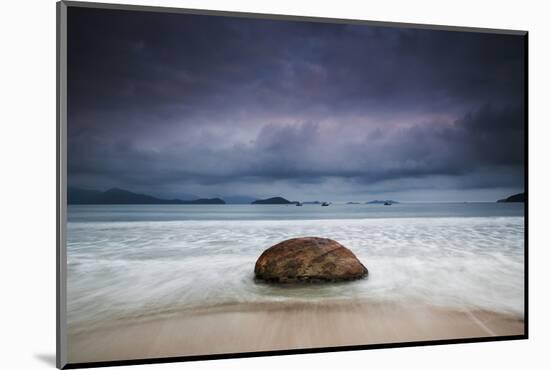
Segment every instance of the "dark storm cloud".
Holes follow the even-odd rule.
[[[521,112],[517,110],[493,111],[490,106],[485,106],[478,111],[468,114],[450,125],[440,124],[421,124],[388,132],[375,131],[352,143],[345,137],[341,139],[337,137],[338,128],[325,130],[321,124],[310,123],[286,125],[272,124],[263,126],[256,139],[248,144],[216,149],[201,144],[182,147],[167,147],[160,153],[155,150],[146,150],[127,141],[119,141],[109,144],[86,137],[82,142],[76,142],[75,154],[86,154],[75,158],[70,170],[75,173],[85,172],[124,177],[129,181],[153,185],[158,181],[185,181],[191,179],[199,182],[228,181],[235,177],[247,178],[250,182],[277,178],[316,182],[318,178],[334,176],[367,181],[378,181],[404,177],[435,175],[462,175],[481,168],[514,166],[521,167],[523,162],[523,152],[503,149],[521,147],[523,140],[523,132]],[[500,131],[491,130],[492,125],[499,125]],[[132,163],[131,171],[126,167]]]
[[[310,23],[71,8],[69,12],[69,181],[74,184],[104,187],[115,185],[167,193],[199,185],[221,194],[238,183],[241,191],[259,192],[282,183],[318,186],[336,179],[358,189],[389,181],[411,188],[406,178],[425,189],[440,186],[460,188],[523,187],[523,87],[523,38],[516,36]]]

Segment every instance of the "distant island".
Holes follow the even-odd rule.
[[[323,202],[319,201],[306,201],[302,202],[302,204],[320,204]]]
[[[375,200],[367,202],[364,204],[398,204],[399,202],[392,200]]]
[[[251,202],[251,204],[264,204],[262,205],[269,204],[296,204],[299,202],[291,201],[290,201],[282,197],[271,197],[273,198],[254,200],[256,201]]]
[[[351,205],[356,205],[361,203],[359,202],[355,202],[349,201],[351,202],[347,202],[346,204]]]
[[[501,203],[516,203],[525,202],[525,193],[519,193],[508,197],[504,199],[501,199],[496,202]]]
[[[171,199],[162,199],[149,195],[136,193],[126,190],[118,188],[113,188],[103,192],[101,191],[69,187],[67,194],[67,203],[75,205],[81,204],[82,205],[86,204],[90,205],[97,204],[111,205],[118,204],[134,204],[138,205],[151,204],[186,204],[211,205],[226,204],[223,199],[217,198],[189,200]]]

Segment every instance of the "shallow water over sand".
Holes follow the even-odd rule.
[[[465,205],[415,205],[374,206],[231,206],[69,206],[68,241],[68,317],[70,330],[86,330],[116,320],[170,316],[191,308],[233,303],[290,302],[320,302],[342,300],[414,303],[461,309],[478,309],[523,315],[524,222],[522,205],[498,204]],[[319,236],[335,239],[352,250],[369,269],[369,278],[362,280],[338,284],[287,286],[274,286],[253,282],[253,269],[256,259],[264,249],[284,239],[300,236]],[[413,212],[424,217],[410,217]]]

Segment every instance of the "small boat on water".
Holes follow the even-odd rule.
[[[321,206],[329,206],[330,204],[330,202],[322,202]]]
[[[390,206],[393,204],[390,202],[384,202],[384,205],[386,206]]]
[[[298,201],[297,203],[296,201],[296,206],[303,206],[303,203]]]

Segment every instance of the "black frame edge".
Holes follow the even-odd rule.
[[[66,63],[67,49],[67,6],[65,2],[61,1],[56,3],[56,199],[56,323],[56,367],[60,369],[67,365],[66,336],[66,258],[65,238],[66,190],[65,174],[66,168],[66,102],[67,98],[66,91],[67,61]]]
[[[172,13],[202,15],[223,16],[247,18],[310,22],[350,24],[390,27],[400,27],[432,30],[470,32],[516,35],[525,35],[528,30],[499,29],[495,29],[479,27],[468,27],[414,23],[400,22],[377,21],[345,18],[337,18],[278,14],[258,13],[234,11],[214,10],[191,8],[181,8],[161,6],[138,5],[105,3],[99,2],[87,2],[68,0],[60,0],[68,6],[74,7],[97,8],[115,10],[123,10]]]
[[[529,136],[529,101],[528,97],[529,93],[529,34],[527,31],[524,36],[524,190],[525,194],[524,211],[524,334],[527,340],[528,339],[529,329],[529,296],[528,292],[529,272],[529,231],[529,180],[528,176],[529,172],[529,152],[528,148]]]

